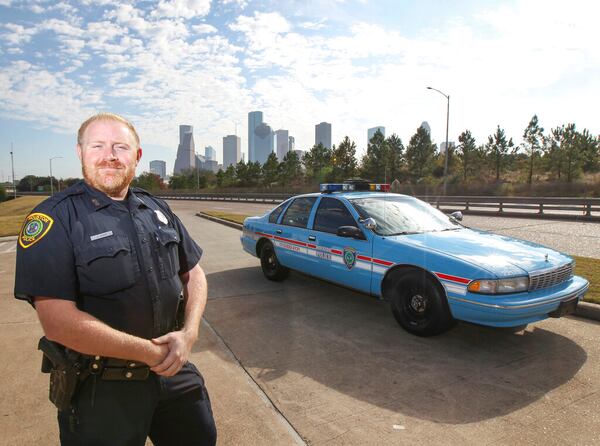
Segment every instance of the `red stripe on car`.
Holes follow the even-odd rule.
[[[259,232],[256,232],[257,235],[262,236],[269,238],[273,238],[273,235]]]
[[[463,284],[467,284],[471,282],[471,280],[469,279],[459,277],[445,274],[436,272],[434,274],[441,279],[445,280],[459,283]]]
[[[275,236],[276,241],[277,240],[286,242],[294,244],[305,247],[308,245],[306,243],[290,239],[282,238],[284,237]]]

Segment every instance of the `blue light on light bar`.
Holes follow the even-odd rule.
[[[353,184],[337,183],[322,183],[324,184],[320,184],[320,192],[323,193],[330,193],[342,191],[354,191],[355,189]]]

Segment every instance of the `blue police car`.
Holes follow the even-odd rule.
[[[241,240],[244,250],[260,259],[263,272],[269,280],[282,281],[292,269],[376,296],[390,301],[393,314],[399,324],[410,333],[421,336],[431,336],[449,330],[457,319],[494,327],[517,327],[549,317],[559,317],[572,312],[589,287],[588,281],[573,274],[574,262],[569,256],[540,245],[495,234],[467,228],[460,223],[462,216],[459,212],[448,216],[423,201],[410,196],[388,193],[390,186],[357,182],[321,185],[321,192],[292,197],[262,217],[250,217],[245,220]]]

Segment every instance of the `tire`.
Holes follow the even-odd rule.
[[[278,282],[283,280],[289,275],[289,269],[281,264],[277,258],[273,245],[269,241],[261,248],[260,255],[261,265],[263,273],[267,279]]]
[[[391,301],[391,310],[397,322],[408,332],[418,336],[425,337],[433,336],[449,330],[456,322],[452,317],[444,294],[440,288],[426,272],[416,270],[407,272],[395,280]]]

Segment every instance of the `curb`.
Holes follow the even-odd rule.
[[[600,321],[600,305],[588,302],[580,301],[577,306],[574,315],[578,317],[599,321]]]
[[[600,305],[593,303],[580,301],[577,306],[574,314],[572,315],[579,317],[597,321],[600,321]],[[225,220],[200,212],[195,214],[202,218],[234,228],[242,231],[243,225]]]
[[[14,241],[18,240],[18,236],[3,236],[5,237],[0,237],[0,242],[10,241]]]
[[[200,213],[196,213],[196,216],[212,221],[218,223],[231,227],[235,229],[241,230],[243,229],[243,225],[216,217],[207,214],[202,212],[198,212]]]

